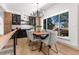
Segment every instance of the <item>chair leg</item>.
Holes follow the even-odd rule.
[[[54,44],[56,51],[54,49],[50,49],[52,50],[57,53],[58,53],[57,45],[55,44]]]
[[[50,49],[49,51],[50,48],[48,46],[48,56],[50,53]]]
[[[33,51],[38,50],[38,48],[34,49],[33,47],[33,43],[34,43],[36,42],[31,42],[31,50]]]
[[[30,42],[31,49],[33,52],[33,42]]]
[[[50,54],[50,50],[51,46],[49,44],[48,46],[48,56]]]
[[[31,49],[33,52],[33,41],[32,44],[32,49]]]
[[[55,43],[56,53],[58,53],[57,45]]]
[[[31,46],[31,43],[30,45],[31,41],[30,39],[29,42],[29,46]]]
[[[39,53],[41,51],[43,42],[40,42]]]

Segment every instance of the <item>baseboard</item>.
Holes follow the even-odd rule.
[[[77,47],[75,47],[71,45],[58,41],[57,42],[64,45],[68,47],[79,51],[79,48]]]

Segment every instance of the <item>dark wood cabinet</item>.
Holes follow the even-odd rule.
[[[31,16],[29,16],[29,25],[36,25],[36,21],[35,17]]]
[[[21,15],[16,14],[12,14],[12,24],[15,25],[20,25],[21,23]]]

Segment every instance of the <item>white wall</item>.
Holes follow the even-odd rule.
[[[45,9],[44,16],[42,19],[43,20],[45,18],[47,18],[57,14],[59,14],[65,11],[69,11],[69,35],[68,40],[60,39],[57,40],[61,42],[62,42],[75,47],[78,47],[78,4],[71,3],[67,4],[69,3],[64,3],[60,4],[57,4],[53,6],[52,6],[46,10]],[[42,23],[43,26],[43,21],[41,21]]]
[[[0,10],[0,35],[3,35],[4,33],[4,22],[3,15],[3,11]]]

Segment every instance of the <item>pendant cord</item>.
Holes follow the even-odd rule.
[[[38,2],[37,5],[37,16],[39,16],[38,9]]]

